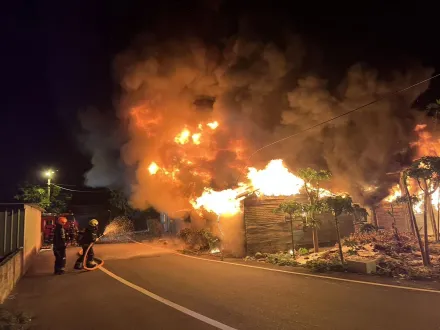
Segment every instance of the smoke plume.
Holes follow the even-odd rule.
[[[391,96],[360,111],[267,148],[249,158],[253,151],[264,145],[326,120],[369,102],[384,94],[406,87],[430,76],[433,70],[414,63],[408,64],[404,69],[398,68],[380,72],[367,64],[353,63],[347,67],[334,69],[338,74],[322,75],[318,66],[331,67],[314,44],[297,34],[284,32],[272,40],[266,35],[261,38],[256,37],[251,25],[242,23],[234,35],[222,35],[215,40],[208,40],[199,32],[176,37],[158,34],[147,36],[116,58],[115,67],[123,93],[117,111],[118,127],[108,123],[95,112],[81,117],[85,130],[90,132],[83,141],[92,155],[93,169],[86,174],[86,183],[91,186],[109,186],[123,183],[131,189],[130,199],[134,206],[142,208],[151,205],[159,210],[171,213],[191,207],[188,200],[202,192],[205,187],[223,189],[235,187],[237,178],[246,166],[260,166],[274,158],[283,158],[294,173],[299,168],[307,166],[329,170],[333,173],[332,188],[351,193],[356,201],[369,204],[371,196],[364,191],[366,186],[374,187],[374,194],[385,195],[391,183],[386,173],[395,167],[396,155],[408,146],[413,137],[412,131],[417,121],[416,115],[411,109],[412,103],[428,86],[422,85],[402,93]],[[175,138],[184,128],[190,132],[189,139],[200,133],[200,143],[176,143]],[[153,161],[166,175],[150,175],[149,168]],[[207,124],[218,120],[218,129],[210,129]]]

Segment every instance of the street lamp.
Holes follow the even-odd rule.
[[[51,169],[49,169],[44,172],[44,176],[47,177],[47,184],[48,200],[50,203],[50,192],[51,194],[50,188],[51,180],[53,176],[56,173]]]

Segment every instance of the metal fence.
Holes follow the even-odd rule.
[[[0,259],[6,256],[20,248],[23,247],[24,241],[24,215],[25,213],[23,209],[15,208],[13,209],[4,209],[0,211]]]

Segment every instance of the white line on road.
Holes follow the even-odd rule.
[[[336,281],[347,282],[376,286],[393,288],[413,291],[426,292],[440,294],[439,290],[419,288],[404,286],[395,285],[364,281],[348,279],[334,277],[321,275],[312,274],[283,270],[264,267],[249,265],[242,264],[231,262],[215,260],[198,257],[192,256],[187,255],[179,253],[174,253],[184,257],[202,260],[209,262],[216,262],[218,263],[244,267],[276,272],[303,276],[316,278],[327,279]]]
[[[405,286],[396,285],[379,283],[366,281],[355,280],[335,277],[322,275],[313,274],[290,271],[258,266],[248,265],[243,264],[239,263],[216,260],[193,256],[188,255],[180,253],[161,247],[156,247],[158,248],[179,256],[211,262],[212,262],[250,268],[289,274],[315,278],[325,279],[337,281],[368,285],[381,287],[385,287],[405,290],[423,292],[427,292],[431,293],[440,294],[439,290],[432,289],[428,289]],[[147,245],[143,243],[133,240],[133,242],[140,244]]]
[[[200,314],[184,307],[168,300],[157,295],[122,278],[103,267],[101,267],[100,270],[121,283],[149,297],[164,304],[181,312],[190,316],[219,329],[226,330],[238,330]]]

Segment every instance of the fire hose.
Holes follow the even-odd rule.
[[[100,263],[93,267],[87,267],[87,257],[90,250],[93,246],[100,238],[104,236],[104,234],[100,236],[97,239],[89,245],[86,251],[83,255],[84,256],[83,261],[83,269],[87,270],[88,271],[92,271],[97,269],[103,266],[104,264],[104,260],[97,258],[93,258],[96,260],[100,261]]]

